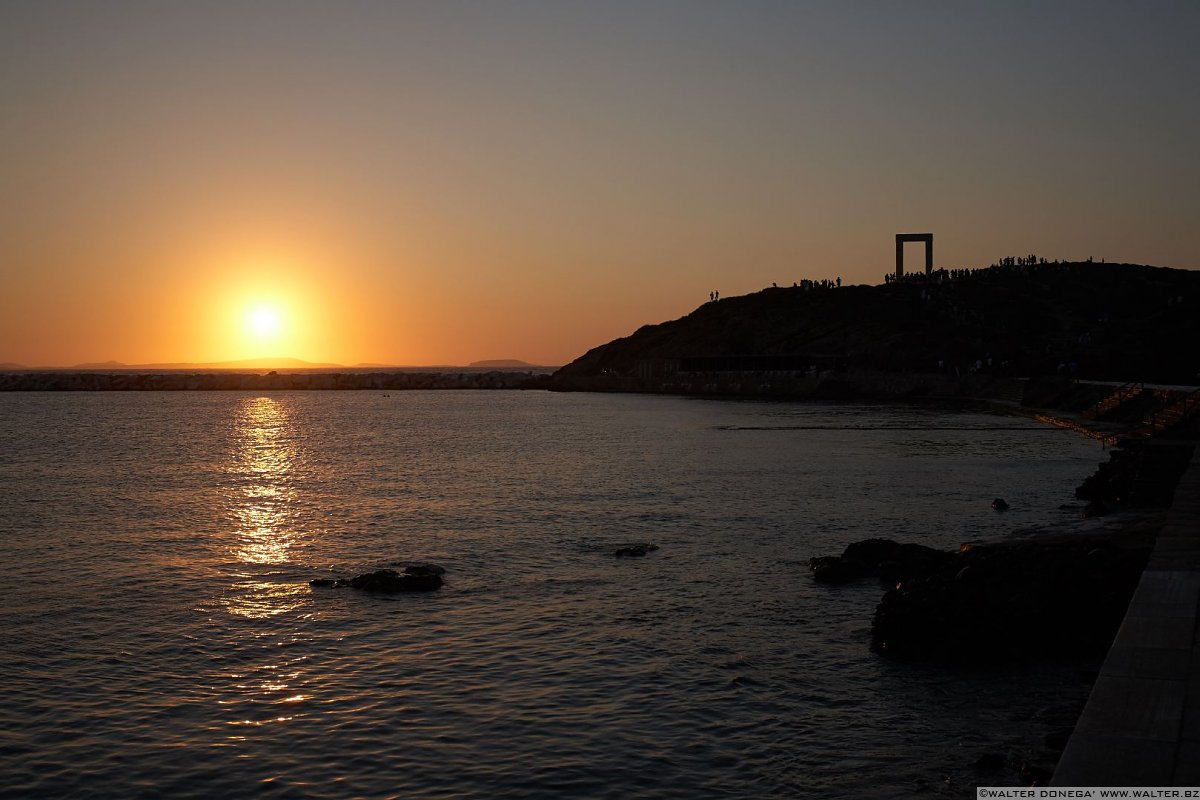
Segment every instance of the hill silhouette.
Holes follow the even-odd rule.
[[[593,349],[555,373],[553,382],[560,388],[590,388],[597,376],[647,377],[688,371],[826,368],[961,374],[977,371],[1010,376],[1065,374],[1088,379],[1195,384],[1200,363],[1200,272],[1129,264],[1101,264],[1089,262],[997,267],[964,272],[952,279],[945,271],[878,286],[768,288],[758,293],[706,303],[681,319],[643,327],[631,335]]]

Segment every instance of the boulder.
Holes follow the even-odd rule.
[[[1003,498],[995,498],[990,505],[995,511],[1004,511],[1009,510],[1010,506]]]
[[[344,588],[349,587],[371,592],[384,593],[393,593],[437,590],[443,585],[442,573],[432,571],[432,569],[443,569],[432,565],[420,565],[421,569],[416,572],[407,572],[402,574],[390,569],[385,569],[359,575],[352,578],[324,579],[312,579],[309,585],[314,588]]]
[[[1088,655],[1103,653],[1112,641],[1149,553],[1148,549],[1131,549],[1093,540],[1073,542],[1018,542],[966,548],[942,564],[903,579],[884,595],[876,610],[872,625],[872,650],[894,656],[949,661],[989,661],[1045,654]]]
[[[386,569],[364,574],[352,578],[349,583],[351,587],[365,591],[381,593],[392,593],[436,590],[443,585],[443,578],[438,574],[400,574],[395,571]]]
[[[849,544],[841,556],[814,557],[808,561],[816,581],[829,584],[842,584],[864,577],[874,577],[890,583],[925,573],[944,564],[952,555],[926,546],[912,543],[899,543],[889,539],[873,538]]]
[[[889,583],[925,574],[941,568],[953,559],[953,554],[915,543],[901,543],[894,550],[891,557],[879,563],[876,569],[879,578]]]
[[[889,539],[879,538],[872,538],[849,544],[843,552],[842,558],[865,564],[878,564],[891,559],[901,544]]]
[[[863,573],[859,564],[836,556],[828,556],[824,557],[815,557],[809,560],[809,566],[814,578],[817,582],[835,585],[841,585],[863,577]]]

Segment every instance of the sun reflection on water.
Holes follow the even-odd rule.
[[[234,527],[230,548],[234,561],[251,568],[243,574],[227,604],[232,613],[242,616],[261,618],[295,610],[307,595],[306,588],[291,582],[282,583],[263,579],[262,567],[288,564],[299,537],[293,509],[297,499],[295,484],[300,458],[292,420],[285,404],[270,397],[252,397],[243,401],[236,419],[235,450],[231,457],[229,471],[234,479],[230,486],[231,514]]]
[[[288,412],[282,403],[266,396],[246,400],[242,408],[238,428],[239,445],[237,470],[242,478],[241,501],[234,511],[240,536],[235,554],[240,561],[252,564],[274,564],[286,561],[293,544],[294,534],[288,527],[289,505],[295,498],[291,482],[293,465],[296,457],[295,447],[290,437]]]

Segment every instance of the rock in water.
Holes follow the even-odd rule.
[[[652,543],[638,543],[624,546],[616,550],[615,555],[617,558],[628,557],[644,557],[649,553],[657,550],[658,546]]]
[[[317,588],[340,588],[351,587],[365,591],[381,593],[393,593],[437,590],[443,585],[442,574],[431,570],[442,568],[431,565],[422,565],[425,570],[403,574],[388,569],[362,574],[350,579],[342,578],[334,579],[315,579],[310,581],[310,586]]]
[[[435,590],[443,586],[443,580],[439,574],[400,574],[393,570],[380,570],[357,576],[350,580],[350,587],[366,591],[382,593],[392,593]]]
[[[809,566],[815,580],[820,583],[838,585],[850,582],[864,576],[863,570],[858,562],[851,561],[835,556],[810,558]]]
[[[892,558],[900,546],[898,542],[883,538],[872,538],[852,543],[845,548],[841,557],[847,560],[856,562],[866,565],[878,565]]]
[[[875,611],[871,634],[873,651],[906,658],[952,661],[991,661],[1035,655],[1073,655],[1103,653],[1112,642],[1149,554],[1149,548],[1133,549],[1096,541],[1020,542],[963,548],[941,565],[899,582],[883,596]]]
[[[1002,498],[996,498],[992,501],[991,506],[994,510],[1001,511],[1005,511],[1010,508],[1009,504]]]
[[[889,583],[914,575],[923,574],[944,564],[952,556],[925,546],[911,543],[899,543],[889,539],[873,538],[849,544],[841,556],[814,557],[809,560],[809,566],[817,583],[842,584],[866,577],[874,577]]]

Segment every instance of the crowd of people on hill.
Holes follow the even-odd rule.
[[[793,282],[793,288],[801,288],[806,291],[810,291],[816,289],[827,289],[840,288],[842,284],[842,278],[839,276],[833,279],[812,280],[808,279],[802,279],[798,284]],[[771,286],[775,287],[774,282]]]
[[[887,273],[884,277],[884,283],[938,282],[965,279],[1001,272],[1019,271],[1024,274],[1029,268],[1039,266],[1057,266],[1063,263],[1057,259],[1050,261],[1035,254],[1022,256],[1012,256],[999,259],[988,267],[978,268],[941,268],[928,273],[918,271],[898,276],[893,273]],[[1093,263],[1093,257],[1088,257],[1085,263]],[[1104,263],[1102,258],[1100,263]]]
[[[953,281],[978,277],[999,272],[1019,271],[1024,274],[1030,267],[1045,266],[1056,266],[1073,262],[1050,261],[1035,254],[1003,257],[987,267],[977,268],[940,268],[929,273],[918,271],[898,276],[890,272],[884,275],[884,284],[903,283],[921,283]],[[807,291],[841,288],[843,279],[839,276],[832,279],[802,279],[798,282],[793,282],[792,288],[799,288]],[[710,291],[709,302],[720,301],[720,291]],[[1088,257],[1084,263],[1093,263],[1093,257]],[[777,283],[773,282],[771,288],[779,288]]]

